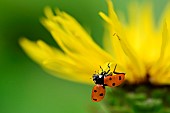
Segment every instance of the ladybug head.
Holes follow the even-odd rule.
[[[104,75],[94,74],[92,77],[95,84],[104,84]]]
[[[97,83],[95,82],[99,79],[99,75],[95,74],[92,76],[94,82]]]

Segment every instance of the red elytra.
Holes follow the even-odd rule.
[[[104,79],[104,83],[106,86],[113,87],[121,85],[124,81],[125,77],[125,74],[124,73],[120,73],[120,74],[113,75],[109,76],[111,75],[105,77]]]
[[[92,101],[94,102],[98,102],[102,100],[104,98],[105,94],[105,86],[101,85],[98,85],[98,84],[94,86],[92,90]]]

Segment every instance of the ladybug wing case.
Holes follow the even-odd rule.
[[[113,87],[118,86],[123,83],[125,76],[125,74],[115,74],[117,75],[107,76],[104,78],[104,84],[108,86]]]
[[[92,101],[94,102],[98,102],[102,100],[104,98],[105,94],[105,87],[102,85],[97,84],[97,85],[94,86],[92,90]]]

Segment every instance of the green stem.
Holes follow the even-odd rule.
[[[103,113],[110,113],[109,109],[108,108],[104,103],[105,102],[99,102],[100,105],[102,110],[105,112]]]

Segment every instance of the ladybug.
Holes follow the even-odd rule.
[[[106,90],[105,91],[105,86],[113,87],[116,86],[120,85],[124,80],[125,76],[125,73],[120,73],[115,71],[116,69],[117,64],[116,64],[113,72],[114,73],[110,72],[110,67],[108,63],[108,68],[109,68],[107,72],[102,69],[100,65],[100,67],[102,70],[103,71],[99,74],[93,74],[92,78],[93,78],[94,83],[97,84],[93,87],[92,91],[92,95],[91,97],[93,102],[98,102],[102,100],[104,98]],[[115,74],[117,75],[113,75],[113,73]]]
[[[101,72],[101,74],[94,74],[93,76],[93,80],[96,85],[93,87],[92,92],[92,101],[97,102],[101,101],[104,97],[105,95],[106,90],[105,92],[104,78],[104,76]]]

